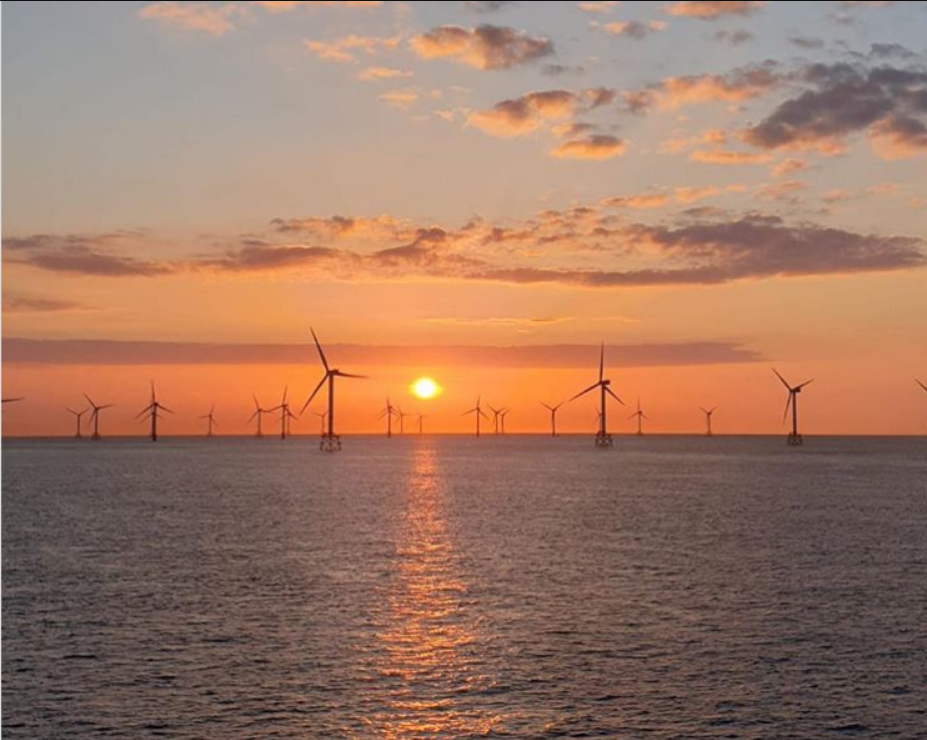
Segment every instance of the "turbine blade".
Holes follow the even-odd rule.
[[[638,416],[638,412],[634,412],[636,413],[632,413],[628,418],[628,420],[630,420],[635,418]]]
[[[169,413],[174,414],[174,412],[169,408],[163,405],[158,406],[160,409]]]
[[[330,369],[326,357],[318,339],[312,327],[310,327],[310,330],[323,365],[327,373]]]
[[[783,418],[783,424],[786,422],[791,405],[794,397],[792,392],[790,391],[785,408]]]
[[[791,386],[788,383],[780,373],[773,367],[772,370],[786,388],[790,391],[792,390]]]
[[[599,381],[601,382],[604,378],[604,341],[601,346],[600,358],[599,375]]]
[[[302,408],[299,415],[302,415],[308,407],[329,376],[328,377],[328,373],[326,373],[315,388]]]
[[[811,379],[802,384],[796,387],[799,391],[800,390],[808,385],[809,385],[814,382],[814,379]]]
[[[610,387],[606,386],[606,392],[622,405],[625,405],[621,398],[616,394],[612,391]]]
[[[136,419],[147,413],[152,409],[152,405],[149,405],[140,411],[135,417]]]
[[[285,387],[282,399],[281,406],[285,405],[287,400],[288,386],[285,386]]]
[[[489,418],[489,417],[486,413],[481,410],[479,410],[480,415],[484,418],[488,420]]]
[[[918,379],[916,379],[917,384],[926,392],[927,392],[927,385],[926,385]]]
[[[260,410],[255,410],[255,412],[249,417],[248,422],[251,422],[260,412]]]
[[[83,394],[86,399],[87,399],[91,406],[91,407],[96,408],[96,406],[92,399],[90,398],[88,394],[84,393]]]
[[[334,374],[340,377],[359,379],[369,379],[369,376],[364,375],[347,373],[338,371]]]
[[[576,395],[572,397],[569,401],[573,401],[594,390],[599,387],[600,383],[596,383],[585,390]]]
[[[707,415],[708,413],[709,415],[709,411],[703,407],[699,406],[700,410]]]
[[[554,411],[553,407],[552,407],[547,404],[543,402],[541,402],[541,404],[542,406],[550,411]]]

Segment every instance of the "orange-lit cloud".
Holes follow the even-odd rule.
[[[485,70],[503,70],[534,61],[554,53],[553,43],[547,38],[530,36],[524,32],[512,28],[487,25],[483,25],[470,29],[450,25],[436,28],[412,38],[411,45],[414,52],[423,59],[452,58],[474,68]]]
[[[143,6],[138,12],[139,17],[146,20],[152,20],[181,30],[199,32],[214,36],[222,36],[234,29],[233,18],[241,12],[241,7],[236,3],[230,3],[215,5],[202,2],[175,2],[170,0]]]
[[[494,136],[507,137],[520,136],[536,130],[544,121],[560,119],[572,115],[578,104],[577,96],[573,93],[565,90],[552,90],[549,91],[532,92],[515,99],[501,101],[491,109],[472,112],[467,120],[468,125]]]
[[[665,30],[667,25],[664,21],[649,21],[651,22],[629,21],[618,21],[605,24],[602,27],[604,31],[611,35],[618,36],[622,36],[638,40],[643,39],[652,33],[660,32]]]
[[[714,20],[726,16],[736,15],[741,16],[751,15],[761,9],[767,3],[758,1],[734,1],[730,0],[702,1],[695,0],[686,2],[675,2],[667,7],[666,12],[674,16],[695,18],[703,20]]]
[[[357,78],[362,81],[374,81],[412,77],[414,73],[410,71],[380,66],[373,66],[365,69],[357,74]]]
[[[592,134],[583,138],[566,141],[556,146],[551,152],[552,156],[559,158],[578,159],[605,160],[621,156],[627,151],[627,143],[615,136],[602,134]]]
[[[735,166],[742,165],[757,165],[769,163],[772,159],[770,155],[758,153],[738,151],[719,148],[704,150],[697,150],[690,155],[690,160],[698,163]]]
[[[357,54],[362,52],[368,55],[373,55],[383,51],[395,49],[400,41],[399,37],[385,37],[359,36],[353,34],[327,41],[309,40],[304,41],[306,49],[316,55],[320,60],[341,63],[354,63],[358,61]]]

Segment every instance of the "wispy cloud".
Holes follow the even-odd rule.
[[[767,2],[749,1],[715,0],[717,1],[701,1],[675,2],[666,7],[666,12],[673,16],[695,18],[708,21],[718,19],[727,16],[745,16],[754,14],[765,6]]]
[[[234,29],[234,18],[243,12],[242,6],[235,2],[216,5],[203,2],[177,2],[167,0],[143,6],[138,12],[139,18],[158,22],[164,25],[186,31],[199,32],[214,36],[222,36]]]
[[[411,47],[418,56],[425,59],[450,58],[472,67],[484,70],[503,70],[538,60],[554,53],[554,44],[549,38],[532,36],[513,28],[484,24],[471,29],[450,25],[438,27],[412,38]]]
[[[615,136],[604,134],[592,134],[585,137],[566,141],[559,144],[551,151],[552,156],[563,159],[604,160],[622,156],[627,151],[627,143]]]

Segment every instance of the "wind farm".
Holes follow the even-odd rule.
[[[612,448],[613,440],[607,429],[607,403],[609,395],[621,405],[625,404],[611,388],[611,380],[606,378],[604,365],[605,359],[605,346],[603,342],[600,351],[598,381],[594,384],[572,397],[570,402],[578,399],[591,392],[598,390],[600,394],[599,419],[599,428],[596,434],[595,441],[596,447],[603,449]]]

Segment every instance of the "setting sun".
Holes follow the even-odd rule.
[[[441,388],[433,379],[426,377],[422,377],[413,382],[410,388],[412,394],[421,399],[426,400],[434,398],[441,393]]]

